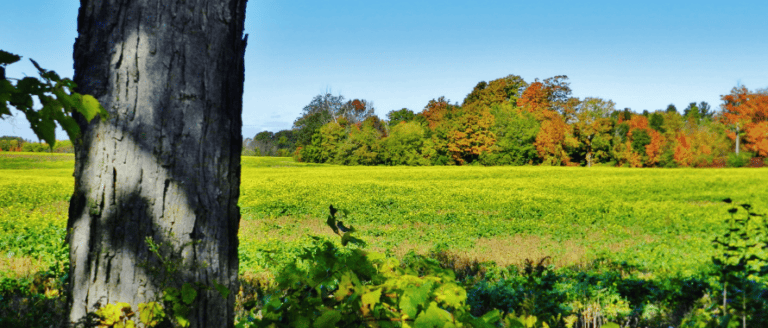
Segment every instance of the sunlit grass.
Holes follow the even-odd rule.
[[[401,257],[412,249],[423,255],[439,246],[465,261],[493,261],[502,266],[549,256],[557,267],[579,265],[601,258],[622,261],[650,271],[673,274],[690,274],[709,261],[712,251],[711,240],[723,231],[725,207],[719,200],[727,197],[751,204],[757,208],[768,208],[764,186],[768,184],[768,169],[653,169],[530,167],[353,167],[296,163],[291,158],[243,157],[240,204],[242,215],[240,237],[242,273],[257,274],[267,265],[259,255],[260,249],[272,247],[300,247],[307,234],[331,237],[324,223],[329,204],[351,211],[345,223],[357,227],[360,237],[369,242],[370,249]],[[66,210],[73,186],[72,169],[74,162],[71,154],[19,154],[1,153],[0,159],[0,249],[6,255],[12,240],[17,246],[20,236],[35,242],[60,243],[66,223]],[[28,253],[13,251],[18,261],[39,261]],[[28,251],[38,255],[41,251],[30,247]],[[41,232],[59,234],[44,237]]]

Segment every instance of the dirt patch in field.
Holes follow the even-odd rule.
[[[30,276],[37,272],[47,269],[42,260],[38,260],[28,257],[24,257],[8,256],[8,254],[0,253],[0,276],[4,276],[8,278],[16,279]]]

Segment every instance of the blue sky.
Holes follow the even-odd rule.
[[[328,90],[349,99],[359,98],[373,101],[377,114],[384,118],[387,112],[405,107],[418,112],[432,99],[444,96],[452,101],[461,101],[479,81],[487,81],[513,74],[522,76],[528,82],[557,75],[568,75],[575,97],[599,97],[615,101],[618,109],[628,107],[635,111],[662,109],[672,102],[681,110],[691,102],[707,101],[716,109],[721,102],[719,98],[738,83],[753,89],[768,87],[768,1],[524,1],[334,1],[250,0],[247,5],[246,32],[250,35],[245,57],[244,139],[264,130],[276,131],[289,128],[313,97]],[[8,77],[39,76],[27,58],[33,58],[46,68],[68,77],[73,75],[72,49],[76,35],[77,1],[45,0],[7,1],[0,16],[0,49],[24,56],[22,62],[8,66]],[[0,122],[0,135],[15,135],[37,141],[22,115]],[[66,134],[60,131],[56,136],[65,140]]]

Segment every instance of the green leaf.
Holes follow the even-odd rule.
[[[25,77],[19,81],[16,85],[16,89],[20,92],[26,95],[33,94],[37,94],[41,92],[42,86],[41,82],[35,78],[29,77]]]
[[[168,302],[176,303],[179,302],[179,292],[176,288],[172,287],[169,287],[164,290],[164,300]]]
[[[197,296],[197,292],[194,287],[190,284],[189,283],[185,283],[182,287],[182,292],[181,290],[182,298],[183,302],[187,304],[188,305],[192,303],[196,297]]]
[[[98,114],[102,114],[102,119],[107,119],[108,115],[106,111],[93,96],[89,95],[82,95],[80,100],[81,102],[80,106],[76,107],[81,114],[86,118],[86,121],[90,121]]]
[[[342,275],[341,280],[338,286],[338,290],[334,294],[334,296],[337,301],[342,301],[346,297],[355,292],[355,286],[354,282],[359,282],[357,278],[353,272],[347,271]]]
[[[435,292],[436,300],[444,302],[447,305],[455,308],[461,306],[466,300],[466,291],[461,287],[453,283],[447,283],[440,286]]]
[[[7,106],[7,105],[6,101],[2,99],[2,96],[0,96],[0,119],[2,119],[2,115],[11,115],[10,109]]]
[[[230,291],[227,287],[223,285],[218,283],[219,282],[214,281],[214,286],[216,289],[220,294],[225,301],[227,299],[230,292]]]
[[[428,295],[432,288],[433,282],[429,281],[418,287],[409,286],[404,290],[399,302],[399,306],[409,317],[414,318],[416,317],[419,305],[426,305]]]
[[[188,327],[190,324],[188,318],[187,320],[187,316],[189,312],[189,308],[186,306],[182,304],[177,303],[173,305],[173,309],[174,317],[180,326],[184,327]]]
[[[446,326],[446,324],[452,322],[452,318],[451,314],[444,310],[438,307],[436,302],[431,302],[427,310],[417,317],[414,323],[415,328],[442,328]]]
[[[373,291],[363,294],[362,299],[363,315],[367,315],[369,311],[373,309],[373,308],[379,301],[381,297],[382,292],[381,288],[380,288]]]
[[[502,318],[498,309],[494,309],[494,310],[488,312],[480,318],[484,321],[488,323],[494,323],[500,320]]]
[[[0,80],[0,95],[3,94],[9,94],[15,91],[15,87],[12,85],[10,81],[6,80]]]
[[[159,323],[165,316],[162,306],[156,302],[151,302],[147,303],[143,303],[139,304],[138,308],[139,312],[139,321],[148,327],[153,327],[159,324]]]
[[[621,326],[617,324],[612,322],[609,322],[602,326],[604,328],[621,328]]]
[[[76,140],[80,135],[80,128],[76,121],[72,118],[63,114],[59,113],[61,114],[61,118],[57,118],[57,121],[69,136],[70,140]],[[54,144],[49,144],[52,146]]]
[[[0,65],[6,65],[11,64],[17,62],[21,59],[21,56],[16,55],[2,50],[0,50]]]
[[[331,328],[336,327],[336,324],[340,321],[342,317],[340,312],[335,310],[327,310],[322,313],[314,322],[313,327],[320,328]]]

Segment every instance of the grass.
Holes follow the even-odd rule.
[[[712,252],[711,241],[724,226],[724,206],[719,200],[729,197],[763,208],[768,208],[763,187],[768,184],[768,169],[650,169],[546,167],[353,167],[297,163],[289,158],[243,157],[241,190],[241,253],[249,253],[241,261],[242,271],[257,272],[269,266],[261,256],[252,254],[271,248],[299,247],[307,234],[328,235],[323,222],[329,204],[351,211],[347,223],[358,228],[373,250],[386,251],[401,258],[410,249],[422,254],[439,247],[465,260],[493,261],[502,266],[551,255],[556,266],[580,265],[601,257],[623,262],[657,273],[692,274],[709,261]],[[0,223],[0,252],[39,256],[47,248],[28,246],[19,253],[19,236],[41,238],[38,229],[61,235],[66,224],[66,205],[72,190],[73,157],[69,154],[4,154],[0,155]]]
[[[420,254],[438,254],[458,272],[491,260],[502,268],[512,265],[521,268],[528,259],[536,261],[549,256],[556,267],[590,271],[608,262],[600,271],[631,268],[633,277],[621,284],[635,288],[636,281],[700,281],[703,272],[711,269],[712,239],[726,231],[728,205],[721,202],[725,197],[763,209],[768,207],[764,186],[768,184],[768,168],[750,169],[653,169],[545,167],[355,167],[298,163],[289,158],[243,157],[241,178],[240,273],[244,281],[270,281],[284,264],[295,260],[295,255],[311,241],[306,234],[333,237],[324,222],[330,205],[351,211],[343,222],[358,229],[357,236],[369,243],[369,249],[406,259],[411,251]],[[45,288],[45,300],[61,284],[46,269],[69,258],[64,241],[68,203],[73,187],[74,157],[69,154],[20,154],[0,153],[0,288]],[[487,293],[513,293],[506,287],[488,287]],[[63,298],[45,305],[52,308],[62,307]],[[249,290],[259,285],[245,283],[243,287]],[[675,283],[663,288],[675,291]],[[589,279],[579,283],[590,286]]]

